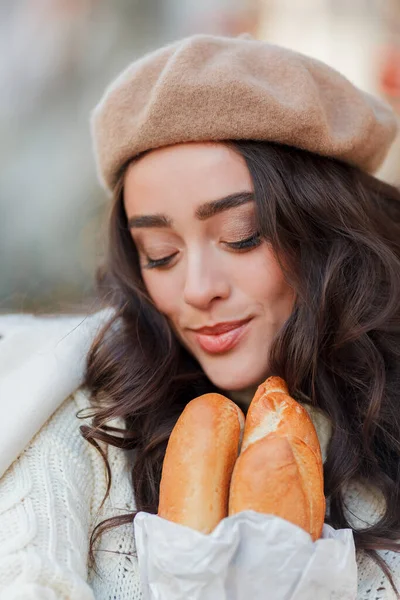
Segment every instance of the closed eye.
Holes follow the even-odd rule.
[[[226,242],[226,243],[230,248],[239,250],[258,246],[261,242],[260,234],[257,231],[257,233],[245,239],[237,241],[238,242]]]
[[[177,253],[176,251],[176,253],[160,259],[151,259],[151,258],[147,256],[146,259],[147,259],[147,263],[142,267],[148,269],[149,269],[166,266],[172,259]]]

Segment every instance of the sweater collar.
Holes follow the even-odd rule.
[[[33,315],[0,315],[0,363],[1,367],[0,388],[0,398],[9,401],[0,421],[0,477],[6,471],[61,403],[81,385],[84,379],[87,353],[96,334],[101,326],[111,315],[111,309],[106,309],[91,315],[62,315],[43,317],[37,317]]]

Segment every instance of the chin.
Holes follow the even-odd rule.
[[[204,361],[202,365],[204,371],[212,383],[223,390],[236,391],[240,391],[254,388],[261,384],[267,377],[267,371],[265,363],[259,364],[255,363],[253,357],[253,360],[217,361]]]

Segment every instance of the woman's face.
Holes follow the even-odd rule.
[[[286,282],[269,244],[258,237],[252,181],[244,159],[232,149],[220,143],[207,142],[178,144],[151,151],[129,166],[124,181],[124,204],[132,236],[138,251],[144,283],[158,310],[167,317],[181,342],[198,361],[211,381],[223,390],[245,390],[261,383],[268,375],[268,358],[271,341],[293,310],[294,293]]]

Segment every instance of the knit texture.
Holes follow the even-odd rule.
[[[89,406],[87,395],[81,389],[66,400],[42,428],[18,459],[10,467],[0,481],[0,600],[138,600],[142,598],[136,558],[128,555],[135,552],[132,524],[124,525],[102,535],[96,554],[98,574],[88,568],[89,537],[95,525],[106,517],[133,511],[135,507],[126,458],[122,451],[107,446],[107,452],[112,471],[112,487],[110,496],[101,512],[99,508],[106,489],[106,475],[103,461],[97,450],[84,440],[78,429],[83,421],[76,418],[76,411]]]
[[[89,406],[88,393],[81,387],[77,392],[66,399],[0,480],[0,600],[140,600],[142,596],[133,536],[133,526],[129,524],[111,530],[102,535],[96,552],[98,573],[88,569],[88,553],[89,537],[94,525],[104,518],[135,510],[126,455],[119,448],[106,447],[112,471],[111,495],[100,513],[99,508],[106,489],[106,477],[102,459],[96,450],[82,438],[78,428],[82,421],[76,418],[76,411]],[[374,562],[362,553],[358,553],[358,600],[397,600],[388,581]],[[379,493],[354,482],[345,492],[348,514],[354,525],[366,526],[377,518],[381,510]],[[324,458],[330,433],[330,424],[319,411],[308,407],[319,437]],[[400,554],[387,551],[380,553],[393,570],[396,584],[400,586]]]
[[[112,191],[122,167],[131,159],[142,152],[171,144],[195,141],[217,141],[233,139],[263,140],[285,144],[342,160],[369,172],[376,171],[385,158],[396,132],[396,117],[388,104],[360,90],[336,70],[313,58],[263,41],[241,37],[234,38],[204,34],[197,34],[164,46],[134,61],[109,85],[92,114],[91,126],[99,178],[105,187]]]

